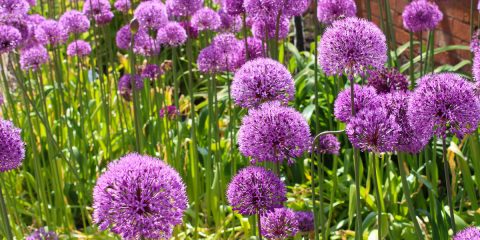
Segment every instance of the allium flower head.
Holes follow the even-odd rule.
[[[0,25],[0,32],[2,33],[0,36],[0,54],[9,52],[13,50],[19,45],[22,40],[22,36],[20,32],[15,28],[10,26],[4,25]]]
[[[192,25],[190,21],[183,21],[178,23],[184,28],[187,33],[187,36],[193,39],[199,38],[198,37],[198,29],[197,29],[194,27]]]
[[[90,18],[94,19],[96,24],[101,25],[103,25],[109,23],[113,18],[113,14],[110,10],[111,8],[110,2],[107,0],[86,0],[84,3],[83,9],[83,13]]]
[[[157,37],[157,41],[161,44],[168,46],[175,47],[183,45],[186,41],[187,39],[187,35],[186,31],[179,23],[175,22],[170,22],[167,24],[162,28],[158,30]]]
[[[0,0],[0,15],[26,15],[30,8],[30,6],[27,1],[23,0]]]
[[[128,24],[120,28],[116,34],[116,43],[117,47],[124,50],[128,50],[130,48],[131,44],[131,37],[132,35],[131,30],[129,25]]]
[[[75,56],[82,57],[86,56],[90,54],[92,49],[91,48],[90,44],[88,42],[81,40],[76,40],[68,45],[67,50],[67,55],[70,56]]]
[[[401,129],[392,116],[388,116],[386,109],[382,107],[375,108],[367,108],[362,110],[353,118],[349,122],[346,127],[346,133],[352,145],[362,151],[366,151],[378,153],[394,151],[395,147],[398,143],[398,139]]]
[[[213,46],[208,46],[200,51],[200,52],[197,59],[197,66],[200,72],[205,73],[215,73],[219,72],[219,67],[218,67],[220,64],[217,58],[216,59],[217,55],[216,50]]]
[[[248,53],[249,60],[255,59],[257,58],[261,58],[265,56],[265,47],[263,43],[260,39],[252,37],[248,37],[247,42],[247,46],[246,50]]]
[[[278,39],[284,39],[288,36],[289,30],[290,22],[288,17],[282,16],[280,19],[277,32],[277,25],[276,21],[262,20],[258,20],[254,22],[252,28],[252,32],[254,37],[259,39],[266,40],[265,38],[272,39],[276,39],[278,34]]]
[[[139,54],[143,56],[154,56],[159,54],[160,52],[160,43],[150,36],[146,30],[142,29],[141,28],[134,36],[134,45],[133,49],[134,53]]]
[[[170,239],[174,226],[182,223],[182,218],[188,203],[184,184],[178,172],[159,159],[137,154],[128,154],[117,161],[110,163],[105,173],[100,176],[93,191],[93,219],[101,230],[109,229],[114,233],[121,235],[125,239],[138,239],[142,237],[149,239]]]
[[[356,74],[362,74],[368,67],[380,68],[384,65],[387,59],[387,50],[385,34],[373,23],[363,19],[352,17],[336,21],[326,30],[320,42],[318,49],[318,55],[320,66],[327,75],[333,75],[345,73],[349,75]]]
[[[144,87],[144,82],[142,77],[138,75],[134,75],[133,77],[129,74],[125,74],[119,79],[118,84],[118,93],[127,101],[131,101],[133,98],[133,86],[134,84],[136,90],[138,91],[143,89]]]
[[[396,91],[404,91],[408,90],[409,82],[407,78],[397,70],[394,68],[383,68],[379,69],[375,69],[369,72],[370,74],[368,78],[368,85],[374,87],[377,91],[377,93],[382,94],[391,92]]]
[[[275,60],[264,58],[257,58],[257,59],[250,61],[245,64],[236,72],[232,83],[231,90],[232,97],[237,105],[246,108],[256,107],[265,102],[277,100],[284,104],[286,104],[294,98],[295,90],[294,81],[292,76],[285,66]]]
[[[227,198],[229,203],[233,209],[244,215],[250,215],[261,214],[276,208],[282,207],[284,201],[286,201],[286,189],[285,185],[276,175],[276,174],[262,167],[250,166],[241,170],[234,176],[227,189]]]
[[[239,32],[242,28],[243,27],[242,18],[238,15],[231,15],[227,13],[222,9],[218,11],[221,21],[220,30],[224,32],[233,32],[231,33]]]
[[[317,7],[317,15],[318,21],[324,24],[330,24],[336,20],[346,17],[354,17],[357,11],[357,7],[354,0],[319,0]]]
[[[213,40],[211,45],[201,50],[201,51],[197,59],[197,64],[201,72],[209,73],[229,71],[232,72],[239,68],[244,61],[244,46],[243,42],[237,39],[234,34],[228,33],[223,33],[216,36]]]
[[[475,81],[480,81],[480,52],[475,54],[474,55],[473,59],[472,74]]]
[[[26,70],[37,70],[44,64],[49,60],[49,55],[47,50],[44,46],[40,45],[35,46],[24,49],[20,52],[20,61],[21,69]]]
[[[457,233],[453,238],[453,240],[476,240],[480,239],[480,230],[476,227],[468,227]]]
[[[295,213],[295,218],[297,219],[298,223],[298,228],[300,232],[310,232],[314,230],[314,216],[313,212],[298,211],[296,212]]]
[[[64,27],[67,33],[73,34],[77,34],[82,33],[88,31],[88,30],[90,26],[90,22],[88,18],[82,13],[78,11],[74,10],[71,10],[66,12],[61,16],[59,20],[60,24]]]
[[[425,147],[432,135],[430,134],[425,135],[420,132],[417,132],[412,129],[407,113],[408,113],[408,102],[411,96],[411,92],[401,91],[396,91],[383,95],[381,98],[383,105],[387,112],[387,115],[393,117],[399,126],[401,130],[398,137],[398,142],[395,148],[396,151],[410,153],[415,154],[421,151]]]
[[[223,3],[223,7],[228,14],[233,15],[239,15],[245,12],[244,4],[244,0],[224,0]]]
[[[143,78],[147,78],[151,80],[155,80],[156,79],[161,75],[163,74],[163,72],[161,68],[158,65],[154,64],[148,64],[142,69],[141,73],[141,77]]]
[[[286,15],[287,16],[299,16],[306,12],[310,4],[310,0],[292,0],[288,1],[285,1],[284,4],[282,14]]]
[[[320,153],[321,154],[327,154],[338,155],[340,150],[340,143],[335,135],[331,134],[326,134],[328,135],[324,135],[320,136],[315,144],[316,144],[314,147],[316,152]]]
[[[51,231],[49,231],[47,232],[45,228],[40,228],[36,230],[32,233],[32,234],[26,237],[25,240],[57,240],[59,239],[57,234],[55,232]]]
[[[167,117],[169,119],[173,119],[180,114],[176,106],[172,105],[162,108],[159,112],[159,117],[162,118]]]
[[[260,20],[261,19],[265,20],[270,19],[276,19],[276,16],[281,13],[281,9],[282,10],[284,5],[284,1],[282,0],[244,0],[244,6],[247,14],[255,18]]]
[[[131,4],[130,0],[116,0],[114,4],[115,9],[116,9],[121,12],[126,13],[130,10],[131,6]]]
[[[203,0],[166,0],[166,2],[167,12],[170,17],[184,17],[191,16],[198,10],[203,7]]]
[[[0,172],[4,172],[12,170],[18,168],[21,164],[25,156],[25,145],[21,137],[21,130],[15,127],[12,122],[5,120],[0,120]]]
[[[365,108],[375,108],[381,105],[381,101],[376,93],[376,90],[372,87],[356,85],[354,87],[354,106],[355,114]],[[348,123],[352,116],[351,93],[351,89],[346,89],[339,93],[337,98],[334,104],[334,114],[336,118],[343,122]]]
[[[162,27],[166,24],[168,20],[165,5],[160,1],[148,1],[144,2],[141,2],[138,6],[134,12],[134,16],[139,22],[141,27],[148,29],[158,29]]]
[[[305,152],[309,150],[311,145],[311,136],[308,124],[301,114],[291,107],[283,106],[277,101],[265,103],[254,109],[250,109],[248,115],[243,118],[238,137],[239,150],[244,156],[252,158],[252,163],[268,161],[282,163],[285,159],[289,163],[293,163],[293,158],[299,157]]]
[[[286,208],[275,208],[274,210],[266,213],[262,215],[260,220],[262,225],[261,233],[265,238],[270,239],[286,239],[295,236],[298,231],[299,231],[298,226],[299,224],[294,211]]]
[[[39,24],[47,19],[43,16],[38,14],[32,14],[27,16],[27,21],[34,24]]]
[[[434,134],[440,138],[445,138],[447,134],[451,134],[455,135],[459,138],[476,130],[480,119],[480,104],[475,96],[473,85],[457,74],[449,73],[443,73],[439,74],[432,74],[425,76],[420,80],[418,85],[409,101],[408,112],[410,122],[415,132],[427,134]]]
[[[65,43],[68,38],[68,34],[66,30],[63,25],[58,22],[54,20],[46,20],[39,25],[39,26],[45,33],[47,37],[48,41],[48,43],[54,46],[60,44]]]
[[[471,47],[471,52],[477,55],[479,54],[477,54],[480,50],[480,30],[476,30],[473,35],[471,40],[470,49]]]
[[[408,30],[412,32],[418,32],[423,31],[434,30],[443,17],[443,14],[438,7],[434,2],[430,2],[426,0],[414,0],[406,6],[402,14],[404,27]]]
[[[218,29],[221,25],[221,20],[219,14],[213,10],[209,8],[203,8],[195,12],[195,13],[192,17],[191,22],[193,27],[197,28],[200,31],[206,30],[210,30],[214,31]]]

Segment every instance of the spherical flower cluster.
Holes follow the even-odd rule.
[[[209,8],[203,8],[199,10],[192,16],[191,22],[193,27],[197,28],[199,31],[210,30],[214,31],[218,29],[221,25],[221,20],[219,14],[213,10]]]
[[[237,15],[241,14],[245,12],[244,4],[244,0],[224,0],[223,3],[223,7],[228,14],[233,15]]]
[[[25,156],[25,145],[21,137],[21,130],[15,127],[12,122],[5,120],[0,120],[0,173],[12,170],[18,168],[21,164]]]
[[[184,184],[178,172],[159,159],[137,154],[129,154],[108,165],[107,171],[100,176],[93,191],[93,219],[102,231],[109,228],[113,232],[120,235],[125,239],[137,239],[141,237],[149,239],[170,239],[174,226],[182,223],[182,218],[188,203]]]
[[[201,72],[210,73],[229,71],[233,72],[237,69],[243,64],[245,59],[244,54],[244,46],[243,42],[237,39],[234,34],[228,33],[224,33],[216,36],[213,40],[211,45],[201,50],[197,60],[198,67]]]
[[[134,12],[134,16],[139,22],[141,27],[148,29],[158,29],[162,27],[167,23],[168,19],[165,6],[162,2],[158,1],[147,1],[145,2],[141,2],[138,6]]]
[[[259,39],[266,40],[266,38],[271,39],[284,39],[288,36],[290,23],[289,18],[283,16],[279,18],[278,31],[277,30],[277,22],[275,21],[265,20],[259,20],[254,22],[252,28],[252,33],[254,37]]]
[[[377,68],[382,68],[387,59],[387,50],[385,34],[374,24],[363,19],[351,17],[333,22],[331,26],[327,28],[320,42],[318,49],[318,55],[320,66],[327,75],[335,75],[345,73],[349,75],[356,74],[360,74],[364,73],[365,69],[370,67]]]
[[[157,41],[161,44],[172,47],[175,47],[183,45],[185,43],[187,39],[187,35],[186,31],[179,23],[175,22],[169,22],[169,23],[159,30],[157,34]]]
[[[260,220],[262,225],[261,233],[265,238],[270,239],[286,239],[295,236],[298,231],[299,231],[298,226],[299,225],[294,211],[286,208],[275,208],[274,210],[266,213],[262,215]]]
[[[480,81],[480,53],[475,53],[477,54],[474,54],[473,60],[472,73],[474,80],[479,81]]]
[[[51,231],[49,231],[47,232],[45,228],[40,228],[36,230],[32,233],[32,234],[26,237],[25,240],[57,240],[59,239],[57,234],[55,232]]]
[[[243,118],[238,137],[239,150],[244,156],[252,158],[252,163],[268,161],[281,163],[285,160],[292,164],[294,158],[298,157],[310,149],[311,143],[311,136],[308,124],[301,114],[291,107],[283,106],[278,102],[268,102],[261,105],[255,109],[250,109],[248,115]]]
[[[70,56],[75,56],[82,57],[86,56],[90,54],[92,49],[91,48],[90,44],[88,42],[81,40],[76,40],[68,45],[67,50],[67,55]]]
[[[178,23],[184,28],[187,33],[187,36],[193,39],[196,39],[198,36],[198,29],[197,29],[194,27],[192,25],[190,21],[183,21]]]
[[[243,25],[240,15],[231,15],[226,12],[222,9],[218,11],[219,17],[220,15],[221,24],[219,29],[224,32],[230,32],[235,33],[233,32],[238,32],[242,29]]]
[[[246,52],[249,52],[248,53],[248,58],[250,60],[263,57],[265,56],[265,47],[263,43],[260,39],[252,37],[248,37],[247,40],[247,45]],[[247,54],[247,53],[244,54],[246,55]]]
[[[205,73],[215,73],[219,72],[218,66],[220,65],[219,60],[218,62],[216,50],[214,47],[210,46],[201,50],[198,56],[197,61],[197,66],[200,72]]]
[[[276,208],[282,207],[284,201],[286,201],[286,188],[284,183],[272,172],[262,167],[250,166],[239,171],[233,178],[227,189],[227,198],[229,203],[233,209],[244,215],[250,215],[261,214]]]
[[[129,74],[125,74],[119,79],[118,84],[118,93],[127,101],[131,101],[133,98],[133,86],[132,86],[134,83],[136,91],[144,89],[144,84],[143,79],[142,77],[138,75],[134,75],[133,77]]]
[[[314,216],[313,212],[298,211],[296,212],[295,213],[295,217],[297,220],[298,224],[298,228],[300,232],[310,232],[314,230]]]
[[[139,54],[145,56],[152,56],[156,55],[160,53],[160,46],[159,42],[154,39],[149,35],[145,29],[139,29],[134,35],[134,44],[133,49],[134,53]],[[125,25],[117,32],[116,39],[116,43],[118,48],[125,50],[129,50],[131,45],[131,41],[132,33],[129,25]]]
[[[20,61],[21,69],[26,70],[38,70],[42,64],[45,64],[49,59],[49,55],[47,50],[44,46],[40,45],[38,45],[25,49],[23,49],[20,53]]]
[[[292,0],[288,1],[285,1],[284,4],[282,14],[286,15],[287,16],[299,16],[306,12],[310,4],[310,0]]]
[[[130,10],[131,6],[131,4],[130,0],[116,0],[114,4],[114,6],[117,10],[121,12],[126,13]]]
[[[328,135],[324,135],[320,136],[315,144],[316,144],[314,147],[316,152],[320,153],[321,154],[325,154],[338,155],[340,150],[340,143],[337,138],[337,137],[332,134],[326,134]]]
[[[430,2],[426,0],[414,0],[406,6],[402,14],[404,27],[408,30],[412,32],[418,32],[423,31],[434,30],[443,17],[443,14],[438,7],[434,2]]]
[[[398,137],[401,129],[393,117],[388,115],[385,109],[381,107],[375,108],[366,108],[361,111],[353,118],[349,122],[346,127],[346,133],[352,145],[362,151],[366,151],[378,153],[395,151],[394,150],[398,142]]]
[[[203,0],[166,0],[166,2],[167,12],[170,17],[186,17],[191,16],[198,10],[203,7]]]
[[[27,16],[27,21],[34,24],[39,24],[47,19],[43,16],[38,14],[32,14]]]
[[[256,107],[265,102],[277,100],[284,104],[286,104],[294,98],[295,90],[294,81],[292,76],[285,66],[275,60],[264,58],[258,58],[244,64],[235,74],[231,87],[231,95],[237,105],[246,108]]]
[[[112,20],[114,15],[113,14],[110,10],[111,8],[109,0],[89,0],[84,2],[83,9],[83,13],[87,16],[94,19],[97,25],[102,25],[109,23]]]
[[[64,43],[68,38],[68,34],[66,30],[63,25],[58,22],[54,20],[46,20],[39,24],[39,26],[45,33],[48,40],[48,43],[54,46],[60,44]]]
[[[473,240],[480,239],[480,230],[476,227],[468,227],[457,233],[453,238],[453,240]]]
[[[317,7],[317,17],[319,21],[324,24],[330,24],[334,21],[341,18],[346,17],[354,17],[357,11],[357,7],[354,0],[319,0]]]
[[[377,93],[382,94],[391,92],[396,91],[404,91],[408,90],[409,82],[407,78],[397,70],[394,68],[383,68],[379,69],[376,69],[368,72],[370,73],[368,79],[368,85],[374,87],[377,91]]]
[[[60,17],[59,22],[65,29],[66,32],[72,34],[77,34],[82,33],[88,31],[88,30],[90,26],[90,22],[88,18],[82,13],[78,11],[74,10],[71,10],[66,12]]]
[[[0,54],[9,52],[16,48],[20,43],[22,40],[22,36],[20,32],[16,28],[9,26],[4,25],[0,25],[0,32],[2,33],[0,36]]]
[[[382,100],[383,106],[386,110],[388,115],[393,117],[399,126],[401,130],[398,137],[398,142],[395,148],[396,151],[410,153],[414,154],[420,152],[426,145],[431,137],[431,135],[424,135],[423,136],[421,132],[417,132],[413,130],[409,121],[407,113],[408,111],[408,102],[412,93],[404,91],[395,91],[382,96]]]
[[[272,21],[272,19],[276,19],[276,18],[283,8],[284,4],[284,0],[244,0],[244,6],[247,14],[258,20],[262,19],[263,20],[268,20]]]
[[[158,65],[154,64],[148,64],[142,69],[141,73],[141,77],[143,78],[147,78],[151,80],[157,79],[159,76],[163,74],[163,72],[161,68]]]
[[[30,8],[30,6],[27,1],[23,0],[0,0],[0,15],[26,15]]]
[[[180,114],[176,106],[172,105],[162,108],[159,112],[159,117],[162,118],[167,117],[169,119],[173,119]]]
[[[376,93],[376,91],[373,87],[356,85],[354,87],[354,108],[355,114],[365,108],[375,108],[381,105],[381,101]],[[351,93],[351,89],[346,89],[339,93],[335,101],[334,106],[334,114],[336,118],[343,122],[348,123],[352,116]]]
[[[410,122],[415,132],[425,134],[434,134],[440,138],[445,138],[447,134],[453,134],[460,138],[476,130],[480,119],[480,104],[475,95],[472,84],[468,82],[459,75],[451,73],[443,73],[439,74],[432,74],[425,76],[420,80],[418,85],[409,101],[408,112]]]

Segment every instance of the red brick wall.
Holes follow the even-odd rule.
[[[470,0],[436,0],[439,7],[444,14],[444,17],[435,31],[435,43],[436,47],[450,45],[469,45],[471,33],[470,32]],[[401,44],[405,43],[409,41],[409,33],[403,28],[402,11],[409,2],[406,0],[386,0],[389,1],[393,22],[397,42]],[[468,59],[471,54],[467,51],[456,51],[436,56],[435,60],[440,63],[445,63],[456,64],[461,59]],[[380,26],[379,1],[382,2],[385,0],[370,0],[372,12],[372,20]],[[366,18],[366,0],[356,0],[359,11],[359,15]],[[478,0],[474,0],[474,27],[478,26],[479,17],[476,8]],[[422,37],[426,40],[428,35],[425,32]],[[416,34],[414,39],[419,39],[420,35]]]

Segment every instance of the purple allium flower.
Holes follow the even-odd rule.
[[[22,15],[20,16],[26,15],[30,8],[30,6],[27,1],[23,0],[0,0],[0,15]]]
[[[397,146],[395,146],[395,150],[401,152],[405,152],[414,154],[420,152],[426,145],[431,137],[431,134],[423,135],[419,132],[414,131],[411,126],[407,113],[408,113],[408,102],[411,96],[411,92],[401,91],[395,91],[390,93],[383,95],[381,99],[384,106],[387,111],[387,115],[393,116],[396,122],[399,126],[401,130],[399,133]]]
[[[178,110],[175,105],[171,105],[163,108],[159,111],[159,117],[162,118],[167,117],[169,119],[173,119],[180,114]]]
[[[187,33],[187,36],[193,39],[196,39],[198,36],[198,29],[197,29],[191,25],[190,21],[183,21],[178,23],[184,28]]]
[[[252,37],[248,37],[247,42],[247,46],[246,50],[248,53],[249,60],[254,60],[252,59],[260,58],[265,56],[265,47],[263,43],[260,39]]]
[[[349,75],[356,74],[362,74],[366,68],[372,67],[377,68],[382,68],[387,59],[387,50],[385,34],[373,23],[363,19],[352,17],[333,22],[331,26],[327,28],[320,42],[318,49],[318,53],[319,62],[324,72],[328,75],[333,75],[345,73]]]
[[[31,14],[33,15],[28,15],[27,17],[27,21],[34,24],[38,25],[39,24],[46,20],[47,19],[43,16],[38,14]]]
[[[224,0],[223,3],[223,7],[225,10],[225,12],[231,15],[237,15],[241,14],[245,12],[244,4],[244,0]]]
[[[201,51],[197,59],[197,64],[200,71],[205,73],[209,72],[210,73],[228,71],[232,72],[239,68],[243,64],[244,60],[244,46],[243,42],[237,39],[234,34],[228,33],[223,33],[216,36],[213,40],[211,45],[201,50]]]
[[[95,23],[98,25],[104,25],[112,21],[114,14],[110,11],[106,11],[94,16],[96,17],[93,18],[95,19]]]
[[[470,49],[471,47],[471,52],[475,54],[479,52],[480,48],[480,30],[476,30],[473,35],[471,40]]]
[[[25,240],[57,240],[59,239],[57,234],[55,232],[51,231],[49,231],[47,232],[45,228],[40,228],[36,230],[30,235],[25,238]]]
[[[71,10],[66,12],[60,17],[59,22],[65,29],[69,34],[77,34],[82,33],[88,31],[88,30],[90,26],[90,22],[88,18],[82,13],[78,11],[74,10]]]
[[[48,41],[48,43],[54,46],[65,42],[68,38],[68,34],[66,30],[63,25],[58,22],[54,20],[46,20],[40,24],[39,25],[39,26],[45,33],[47,37]]]
[[[275,19],[275,21],[267,20],[258,20],[254,22],[252,28],[252,32],[254,37],[259,39],[266,40],[265,38],[268,37],[268,39],[276,39],[278,33],[278,39],[284,39],[288,36],[290,24],[290,21],[288,17],[282,16],[280,20],[277,33],[277,24]]]
[[[184,17],[191,16],[198,10],[203,7],[203,0],[166,0],[166,2],[167,12],[170,17]]]
[[[210,30],[214,31],[218,29],[221,25],[221,20],[219,14],[213,10],[209,8],[203,8],[199,10],[192,16],[191,22],[193,27],[197,28],[199,31]]]
[[[278,15],[279,14],[280,14],[282,9],[283,9],[284,4],[284,0],[244,0],[244,6],[247,14],[258,20],[263,19],[261,20],[276,19]]]
[[[133,99],[133,90],[132,81],[133,81],[136,90],[139,91],[143,89],[144,87],[144,82],[142,77],[138,75],[134,75],[132,80],[132,76],[133,75],[127,74],[126,74],[121,77],[120,78],[118,82],[118,93],[127,101],[132,101]]]
[[[397,70],[394,68],[382,68],[380,69],[376,69],[369,72],[368,85],[374,87],[377,91],[377,93],[382,94],[391,92],[396,91],[408,91],[409,82],[407,78]]]
[[[70,56],[75,56],[82,57],[86,56],[90,54],[92,49],[91,48],[90,44],[88,42],[81,40],[76,40],[69,44],[67,48],[67,55]]]
[[[183,45],[186,41],[187,39],[187,35],[186,31],[179,23],[175,22],[169,22],[167,25],[162,28],[158,30],[157,37],[157,41],[161,44],[172,47],[175,47]]]
[[[226,32],[230,32],[234,33],[235,32],[239,32],[242,28],[243,27],[242,18],[238,15],[231,15],[227,13],[222,9],[218,11],[221,21],[220,30]]]
[[[447,134],[453,134],[460,138],[476,130],[480,119],[480,104],[475,95],[472,84],[461,77],[460,75],[451,73],[443,73],[439,74],[432,74],[425,76],[419,80],[419,84],[409,101],[408,112],[410,123],[416,133],[434,134],[440,138],[445,138]]]
[[[262,167],[254,166],[250,166],[241,170],[234,176],[227,189],[227,200],[234,210],[244,215],[250,215],[261,214],[283,206],[283,202],[286,201],[286,189],[285,185],[276,175],[276,174]]]
[[[455,235],[453,238],[453,240],[476,240],[480,239],[480,230],[476,227],[468,227],[464,229],[456,234]]]
[[[414,0],[406,6],[402,14],[403,20],[403,24],[406,29],[412,32],[418,32],[423,31],[434,30],[443,17],[443,14],[435,3],[424,0]]]
[[[244,108],[249,108],[256,107],[265,102],[272,101],[279,101],[283,104],[286,104],[294,98],[295,90],[295,84],[292,76],[285,66],[274,60],[266,58],[258,58],[244,64],[235,74],[231,87],[231,91],[232,97],[237,105]]]
[[[398,139],[401,129],[392,116],[388,116],[386,109],[382,107],[375,108],[366,108],[362,110],[353,118],[349,122],[346,127],[346,133],[352,145],[362,151],[366,151],[378,153],[395,151],[394,150],[398,143]]]
[[[317,15],[318,21],[324,24],[330,24],[334,21],[346,17],[354,17],[357,11],[357,7],[354,0],[319,0],[317,7]]]
[[[291,1],[286,1],[285,0],[283,9],[282,14],[289,16],[299,16],[306,12],[310,4],[310,0],[289,0]]]
[[[120,28],[116,35],[116,43],[117,47],[124,50],[128,50],[130,48],[131,44],[131,38],[132,34],[130,29],[130,25],[126,25]]]
[[[311,145],[311,136],[308,124],[301,114],[291,107],[281,105],[280,102],[267,102],[261,105],[257,108],[250,109],[248,115],[243,118],[238,137],[239,150],[244,156],[252,158],[251,162],[254,163],[267,161],[280,163],[287,159],[289,164],[293,163],[293,158],[300,157],[304,152],[308,151]]]
[[[134,53],[139,54],[143,56],[154,56],[159,54],[160,52],[160,45],[158,41],[150,36],[145,29],[140,29],[134,36],[134,45],[133,49]]]
[[[42,64],[45,64],[49,59],[49,55],[47,50],[44,46],[40,45],[36,45],[22,50],[20,53],[20,64],[22,69],[25,70],[38,70]]]
[[[313,212],[307,211],[308,212],[302,211],[299,211],[295,212],[295,218],[297,219],[298,223],[298,228],[300,232],[310,232],[314,230],[314,216]]]
[[[111,7],[110,2],[107,0],[86,0],[84,3],[83,9],[83,13],[90,18],[93,18],[98,25],[103,25],[109,23],[113,18],[113,13],[110,11]]]
[[[337,138],[337,137],[332,134],[328,134],[326,135],[320,136],[317,141],[318,141],[314,147],[317,153],[324,154],[338,155],[340,150],[340,143]]]
[[[21,130],[15,127],[12,122],[5,120],[0,120],[0,172],[4,172],[12,170],[18,168],[21,164],[25,156],[25,145],[21,137]]]
[[[130,10],[131,6],[131,4],[130,0],[116,0],[114,4],[114,6],[117,10],[121,12],[126,13]]]
[[[212,46],[208,46],[200,51],[200,52],[197,59],[197,66],[200,72],[205,73],[215,73],[219,72],[218,67],[219,63],[217,57],[216,49]]]
[[[375,108],[380,106],[381,102],[374,88],[365,86],[355,85],[354,88],[354,106],[355,114],[365,108]],[[352,115],[351,98],[351,90],[352,89],[348,88],[339,93],[336,99],[334,105],[334,114],[336,118],[343,122],[348,123],[350,120]]]
[[[174,226],[182,223],[183,214],[187,207],[188,203],[185,186],[178,172],[159,159],[148,156],[136,154],[129,154],[109,164],[105,173],[100,176],[93,191],[93,221],[103,230],[110,229],[114,233],[121,235],[125,239],[138,239],[142,237],[149,239],[170,239]]]
[[[163,74],[163,72],[161,68],[158,65],[154,64],[148,64],[142,69],[141,73],[141,77],[143,78],[147,78],[151,80],[157,79],[159,76]]]
[[[16,48],[20,43],[22,40],[22,36],[20,32],[16,28],[9,26],[4,25],[0,25],[0,32],[2,33],[0,36],[0,54],[9,52]]]
[[[473,59],[472,74],[475,81],[480,81],[480,51],[479,53],[475,53]]]
[[[294,211],[286,208],[276,208],[271,211],[267,212],[262,215],[260,220],[262,225],[261,233],[265,238],[270,239],[286,239],[295,236],[299,230],[298,226],[299,224]]]
[[[144,2],[141,2],[138,6],[134,12],[134,16],[139,22],[141,27],[148,29],[158,29],[162,27],[166,24],[168,20],[165,5],[160,1],[148,1]]]

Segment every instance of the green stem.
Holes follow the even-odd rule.
[[[13,240],[13,235],[11,227],[5,202],[4,197],[2,191],[3,183],[1,183],[0,186],[0,206],[2,218],[2,220],[4,224],[6,232],[6,236],[8,240]]]
[[[362,227],[361,204],[360,200],[361,202],[360,193],[361,195],[360,186],[360,165],[359,167],[360,162],[358,158],[356,147],[352,146],[353,152],[354,165],[355,177],[355,181],[356,199],[355,204],[356,202],[356,220],[355,239],[357,240],[361,240],[362,238],[362,231],[363,233]],[[350,75],[351,95],[351,107],[352,117],[355,116],[354,99],[354,77]]]
[[[377,170],[378,158],[377,154],[373,153],[370,154],[373,155],[374,161],[371,161],[373,168],[373,174],[375,193],[377,203],[377,207],[378,231],[378,240],[382,239],[382,205],[381,203],[382,201],[379,188],[380,188]]]
[[[257,217],[258,230],[258,234],[259,240],[262,240],[262,236],[261,229],[262,229],[261,224],[261,216],[259,212],[257,215],[258,219]]]
[[[454,234],[456,233],[456,229],[454,211],[454,207],[452,197],[451,182],[449,174],[449,165],[447,161],[447,153],[446,140],[444,137],[442,140],[443,155],[444,169],[445,178],[446,182],[447,183],[445,183],[447,191],[447,196],[449,208],[451,228],[452,228]]]
[[[324,155],[322,155],[321,154],[320,159],[318,166],[319,190],[319,224],[318,222],[319,227],[323,233],[327,231],[324,229],[323,202],[323,161]]]

